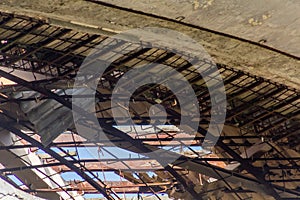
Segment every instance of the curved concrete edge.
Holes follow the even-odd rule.
[[[288,86],[300,90],[300,60],[282,54],[253,44],[195,28],[168,21],[165,21],[147,16],[141,15],[126,11],[82,1],[65,1],[64,6],[53,6],[49,8],[50,0],[43,1],[43,5],[34,1],[25,0],[25,5],[12,4],[0,5],[0,10],[4,12],[13,13],[43,19],[53,25],[69,28],[79,31],[96,34],[100,34],[108,36],[133,28],[156,26],[167,28],[179,31],[190,36],[201,44],[213,58],[216,63],[224,64],[229,66]]]

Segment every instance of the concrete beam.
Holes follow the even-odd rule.
[[[27,185],[32,189],[47,188],[57,188],[58,184],[62,187],[66,187],[66,184],[60,175],[56,171],[49,167],[39,168],[39,170],[33,169],[32,170],[16,171],[15,174],[18,177]],[[26,166],[30,164],[33,165],[40,165],[44,162],[33,152],[31,152],[29,148],[23,148],[21,149],[12,149],[1,154],[0,161],[4,167],[8,168],[16,166]],[[2,129],[0,136],[0,141],[1,145],[9,146],[12,145],[22,145],[22,142],[16,138],[16,136],[9,132]],[[55,193],[51,192],[43,192],[41,193],[37,192],[38,196],[49,199],[68,199],[71,197],[65,192],[59,192]],[[77,192],[70,192],[74,199],[79,200],[83,199],[81,195],[77,194]],[[56,184],[52,181],[55,180]],[[52,180],[49,178],[51,176]]]
[[[51,24],[71,28],[82,31],[107,35],[114,34],[128,29],[153,26],[157,26],[171,29],[179,31],[188,35],[204,46],[207,51],[214,59],[218,63],[225,64],[232,67],[296,88],[300,89],[300,79],[298,75],[300,71],[299,50],[298,46],[299,42],[299,12],[293,12],[290,10],[297,10],[300,6],[298,1],[282,1],[276,0],[271,3],[266,0],[248,3],[241,0],[234,3],[223,0],[221,1],[202,1],[207,3],[202,6],[201,10],[187,12],[187,8],[191,8],[191,4],[187,5],[184,1],[170,1],[169,3],[154,1],[149,7],[146,0],[137,3],[129,0],[123,1],[108,1],[114,4],[111,6],[106,3],[96,4],[82,0],[73,1],[69,0],[47,0],[43,1],[35,0],[25,0],[20,3],[16,0],[1,0],[0,11],[12,12],[46,19]],[[174,13],[184,14],[183,19],[182,16],[174,16]],[[128,11],[128,8],[133,8],[138,12]],[[264,41],[266,37],[267,44],[261,44],[260,41]],[[157,17],[149,16],[149,13],[156,15]],[[172,20],[161,19],[161,16]],[[174,12],[167,11],[173,8]],[[213,2],[211,7],[208,2]],[[209,30],[215,27],[216,30]],[[236,35],[229,35],[234,32]],[[156,7],[157,9],[148,10]],[[169,4],[173,4],[171,8]],[[284,34],[287,30],[288,34]]]
[[[0,199],[5,199],[16,200],[20,199],[33,200],[43,200],[43,199],[36,196],[34,196],[18,189],[13,186],[7,182],[3,180],[0,177]]]

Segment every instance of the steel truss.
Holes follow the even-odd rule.
[[[42,20],[5,13],[0,14],[0,65],[12,71],[0,70],[0,76],[15,82],[14,86],[2,85],[0,100],[2,112],[0,126],[15,134],[25,141],[24,145],[6,146],[1,146],[0,150],[5,151],[21,148],[32,148],[36,147],[46,152],[53,160],[41,165],[34,165],[6,168],[0,170],[3,176],[18,171],[48,167],[53,167],[59,173],[73,170],[85,180],[80,183],[69,183],[77,186],[70,190],[83,191],[89,193],[101,193],[108,199],[116,199],[121,198],[115,193],[120,193],[120,187],[114,187],[114,183],[106,182],[91,174],[97,171],[113,171],[135,184],[122,186],[127,193],[135,192],[151,193],[159,199],[158,193],[166,193],[166,186],[173,187],[178,191],[183,193],[187,191],[194,199],[200,199],[206,194],[195,191],[196,184],[188,174],[200,172],[189,167],[191,164],[212,169],[209,174],[214,174],[216,179],[225,184],[222,192],[231,193],[238,199],[245,199],[254,192],[248,188],[234,189],[227,177],[231,177],[261,185],[267,194],[272,196],[276,199],[287,198],[299,198],[300,194],[298,186],[300,182],[299,175],[299,157],[300,141],[299,137],[300,92],[296,90],[224,65],[216,65],[224,80],[228,105],[227,109],[226,126],[231,127],[238,131],[224,132],[217,144],[217,158],[203,157],[193,151],[193,157],[183,155],[175,162],[165,167],[158,167],[154,169],[150,167],[141,169],[133,168],[118,170],[108,167],[97,169],[96,164],[98,160],[88,160],[73,156],[64,151],[64,147],[72,147],[76,149],[88,146],[95,146],[94,142],[71,140],[60,142],[53,142],[47,146],[42,145],[38,139],[33,139],[37,135],[33,129],[34,125],[25,116],[21,116],[8,109],[5,105],[12,103],[17,104],[29,102],[41,102],[51,100],[55,100],[67,108],[72,109],[71,101],[72,95],[67,95],[77,71],[84,59],[92,49],[102,42],[109,41],[113,43],[116,52],[124,42],[114,41],[104,36],[80,32],[73,30],[53,26]],[[97,94],[98,105],[110,101],[113,88],[119,78],[133,67],[141,63],[161,63],[172,67],[185,76],[193,87],[198,98],[200,111],[203,116],[199,127],[197,136],[191,141],[190,146],[200,146],[207,132],[206,128],[210,118],[211,103],[208,90],[200,74],[196,73],[193,66],[178,55],[159,49],[151,48],[149,49],[135,49],[113,63],[105,75],[98,87],[109,92]],[[191,138],[180,137],[171,142],[173,138],[167,131],[158,136],[150,133],[143,138],[135,138],[132,133],[125,133],[113,127],[115,119],[110,116],[100,117],[104,112],[100,105],[97,109],[99,121],[103,126],[106,133],[112,137],[112,142],[123,148],[138,153],[145,153],[163,146],[185,146],[180,142]],[[136,92],[133,97],[134,102],[153,104],[158,96],[162,100],[161,104],[165,106],[168,114],[167,119],[169,124],[177,125],[180,121],[180,107],[172,104],[176,98],[170,91],[157,85],[149,85]],[[257,151],[252,156],[242,155],[247,149],[258,143],[264,143],[268,148],[264,152]],[[29,72],[35,77],[42,75],[47,78],[40,80],[27,81],[14,74],[19,70]],[[131,111],[133,121],[137,124],[150,124],[148,115]],[[144,174],[149,170],[161,177],[163,172],[167,173],[167,182],[162,179],[156,182]],[[232,170],[224,169],[210,163],[214,161],[222,162],[228,165],[239,163],[237,167]],[[36,190],[26,188],[26,192],[46,192],[68,191],[63,188],[54,189],[42,188]],[[119,162],[126,165],[126,158],[106,160],[100,162]],[[33,96],[20,96],[16,95],[27,91],[35,92]],[[52,150],[57,148],[66,155],[67,159]],[[24,134],[21,129],[31,130],[33,134]],[[70,127],[71,133],[76,134],[76,130]],[[102,147],[108,141],[100,141]],[[148,159],[143,158],[134,161],[144,161]],[[207,75],[214,74],[209,69]],[[298,156],[292,156],[289,152],[292,152]],[[85,98],[83,95],[75,98]],[[138,177],[133,179],[133,174]],[[213,63],[204,63],[208,65]]]

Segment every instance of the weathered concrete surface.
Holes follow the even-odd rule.
[[[15,188],[15,187],[11,185],[5,181],[0,178],[0,199],[7,200],[17,200],[21,199],[32,200],[43,200],[43,199],[32,195]]]
[[[258,42],[262,42],[270,46],[300,57],[300,0],[254,0],[250,1],[240,0],[166,0],[164,1],[158,0],[103,0],[102,1],[146,12],[164,16],[175,19],[181,17],[182,21],[197,25],[217,31],[226,33],[254,41]]]
[[[33,16],[37,16],[48,19],[50,23],[65,26],[74,27],[81,30],[85,27],[87,31],[101,33],[106,32],[116,32],[133,28],[155,26],[168,28],[179,31],[188,35],[203,45],[216,62],[220,63],[258,75],[295,88],[300,89],[300,60],[245,42],[183,25],[173,22],[166,21],[102,5],[98,5],[80,0],[2,0],[0,3],[0,10]],[[256,42],[261,41],[268,45],[299,57],[300,53],[299,42],[299,32],[300,2],[296,0],[283,1],[277,0],[270,1],[264,0],[247,1],[239,0],[221,0],[215,1],[211,0],[195,1],[173,0],[168,1],[150,0],[108,0],[104,2],[110,2],[120,6],[129,7],[134,9],[166,16],[173,19],[180,16],[184,16],[183,21],[248,39]],[[84,26],[73,26],[76,24],[87,24]],[[88,24],[90,27],[86,28]]]

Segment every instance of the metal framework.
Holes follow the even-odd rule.
[[[29,170],[37,170],[50,167],[60,174],[72,171],[79,175],[80,180],[68,181],[64,187],[57,183],[55,187],[39,188],[30,188],[31,183],[23,181],[22,190],[35,194],[64,192],[72,199],[76,199],[71,191],[75,191],[79,194],[100,194],[107,199],[124,199],[127,193],[135,193],[139,199],[143,194],[152,195],[154,199],[162,199],[161,194],[167,194],[171,197],[189,199],[217,198],[219,192],[233,199],[263,198],[270,195],[275,199],[300,199],[300,155],[299,122],[300,106],[300,92],[296,90],[224,65],[217,65],[224,80],[228,102],[225,128],[217,144],[214,154],[199,153],[192,148],[200,146],[207,132],[207,124],[210,119],[211,102],[208,90],[200,74],[196,73],[193,66],[181,57],[168,51],[154,48],[132,50],[113,63],[104,75],[98,87],[97,100],[97,116],[105,132],[114,144],[133,153],[142,154],[166,146],[183,149],[179,159],[165,167],[161,166],[159,160],[144,157],[134,158],[120,158],[109,152],[111,158],[95,159],[79,157],[81,149],[101,146],[100,151],[108,151],[103,147],[110,147],[108,141],[101,141],[97,144],[78,135],[72,123],[64,126],[68,131],[64,133],[52,128],[54,123],[63,120],[62,116],[51,117],[42,107],[50,103],[48,109],[60,105],[56,112],[64,115],[72,108],[70,91],[75,76],[84,59],[93,48],[103,42],[112,43],[117,53],[125,41],[114,40],[101,35],[90,34],[51,25],[44,20],[0,12],[0,76],[14,82],[13,86],[3,84],[0,90],[1,128],[15,134],[22,143],[0,146],[1,152],[14,152],[19,149],[41,150],[47,155],[43,157],[39,154],[42,164],[27,163],[23,166],[10,166],[2,163],[3,167],[0,171],[3,178],[8,179],[10,175]],[[185,76],[194,89],[199,101],[199,109],[202,114],[197,136],[191,139],[187,134],[174,138],[172,131],[162,130],[161,134],[148,133],[138,138],[136,131],[123,131],[116,128],[114,120],[107,105],[111,98],[111,93],[120,77],[136,65],[153,62],[165,64],[172,67]],[[176,126],[180,121],[180,106],[173,103],[177,99],[169,90],[158,85],[148,85],[135,92],[132,102],[147,107],[155,103],[156,99],[160,99],[167,112],[167,123]],[[135,124],[148,125],[150,120],[144,108],[129,111]],[[113,172],[120,177],[120,181],[107,181],[104,174],[109,172]],[[57,131],[51,139],[56,138],[52,143],[42,145],[49,129],[51,133]],[[29,80],[19,75],[21,70],[34,77]],[[170,151],[165,155],[176,156],[179,152]],[[85,114],[82,110],[72,107],[78,112]],[[201,65],[211,65],[206,60]],[[67,149],[75,151],[73,156]],[[213,74],[208,67],[207,74]],[[19,160],[25,155],[17,155]],[[103,177],[97,176],[102,171]],[[85,98],[83,95],[74,98]],[[34,116],[35,112],[42,116]],[[149,172],[153,174],[151,178]]]

